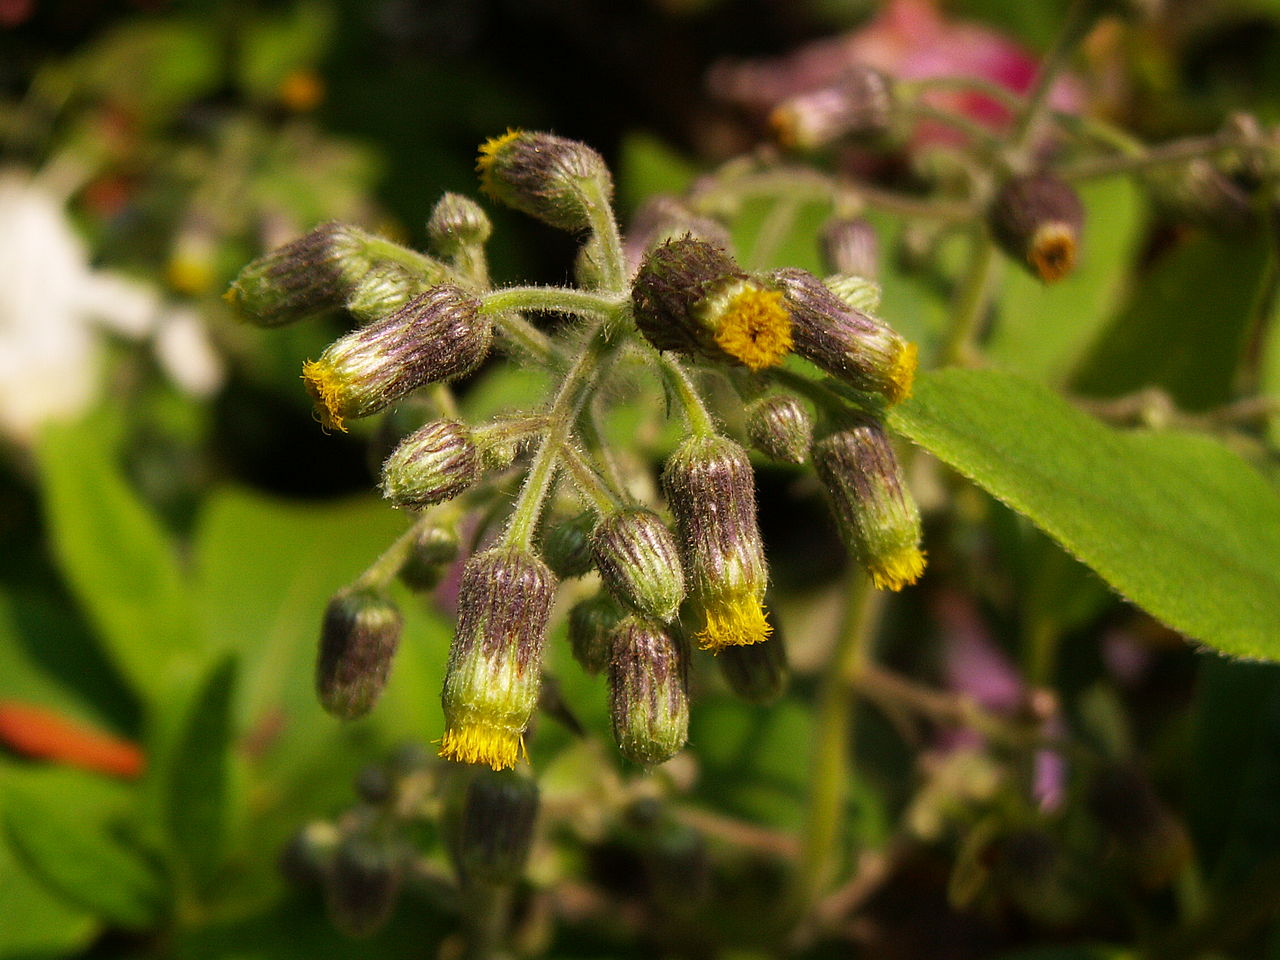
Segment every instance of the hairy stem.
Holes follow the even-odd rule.
[[[685,414],[691,432],[699,436],[710,436],[716,432],[715,424],[704,403],[683,366],[673,358],[655,351],[661,374],[670,391],[680,403]]]

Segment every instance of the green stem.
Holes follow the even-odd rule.
[[[530,547],[544,503],[553,482],[563,449],[568,442],[575,424],[599,374],[617,347],[617,343],[608,339],[606,325],[602,323],[596,329],[588,345],[582,352],[564,379],[547,415],[548,430],[537,450],[503,537],[503,543]]]
[[[868,577],[852,564],[845,618],[829,663],[825,666],[818,694],[814,750],[807,814],[802,837],[799,871],[793,896],[793,914],[798,920],[806,917],[833,879],[843,844],[841,835],[854,737],[854,690],[869,659],[870,649],[883,607],[885,594],[872,589]]]
[[[600,245],[601,258],[600,269],[605,288],[620,295],[625,295],[629,286],[620,233],[614,213],[609,192],[600,180],[592,179],[584,185],[589,196],[588,211],[593,232]]]
[[[683,366],[673,358],[655,351],[660,371],[665,383],[681,404],[688,422],[690,431],[697,436],[710,436],[716,433],[715,424],[706,407]]]
[[[527,286],[514,286],[497,289],[487,293],[482,298],[482,312],[486,314],[500,314],[510,311],[534,311],[566,313],[592,319],[611,317],[616,313],[620,297],[565,287]]]
[[[1218,135],[1201,137],[1190,137],[1159,146],[1145,148],[1140,152],[1127,151],[1118,155],[1105,156],[1083,161],[1061,168],[1058,175],[1068,180],[1077,180],[1093,179],[1136,172],[1153,167],[1185,163],[1197,159],[1213,157],[1231,149],[1236,144]]]
[[[511,890],[509,886],[475,883],[466,885],[463,893],[464,899],[463,917],[467,930],[467,940],[463,960],[495,960],[502,956],[502,942],[506,934],[511,903]]]
[[[428,514],[422,514],[394,541],[365,570],[351,585],[357,589],[383,590],[395,578],[407,560],[419,532],[428,523]]]
[[[1268,259],[1255,301],[1252,305],[1235,386],[1237,395],[1250,398],[1261,392],[1264,362],[1270,331],[1277,318],[1277,304],[1280,299],[1280,212],[1273,203],[1269,207],[1266,219],[1267,234],[1271,241]]]
[[[582,411],[579,424],[579,434],[600,470],[607,483],[615,490],[627,492],[627,485],[622,475],[616,458],[605,441],[600,422],[599,399]]]
[[[985,230],[979,230],[973,237],[969,265],[956,297],[946,340],[939,352],[937,366],[946,366],[966,363],[979,325],[988,308],[996,260],[994,244]]]
[[[575,485],[594,505],[601,516],[616,512],[623,504],[623,498],[612,489],[604,478],[589,464],[581,451],[569,443],[562,448],[561,460],[571,476]]]
[[[1092,20],[1091,11],[1093,0],[1073,0],[1062,27],[1051,48],[1043,60],[1032,87],[1026,98],[1024,106],[1015,123],[1010,142],[1014,150],[1022,150],[1027,147],[1046,108],[1052,85],[1078,44],[1083,39]]]

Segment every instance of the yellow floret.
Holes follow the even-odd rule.
[[[1068,224],[1060,223],[1048,223],[1038,228],[1032,238],[1027,257],[1029,262],[1044,283],[1056,282],[1070,273],[1075,265],[1077,243],[1074,229]]]
[[[440,742],[439,755],[443,758],[457,762],[488,765],[495,771],[514,767],[523,751],[522,735],[507,728],[483,724],[469,723],[447,729]]]
[[[925,555],[918,547],[912,545],[899,548],[883,556],[875,558],[868,566],[868,572],[876,588],[897,591],[908,585],[913,584],[919,579],[926,566]]]
[[[343,391],[343,383],[331,366],[323,360],[317,361],[308,360],[304,365],[302,374],[306,387],[316,404],[324,427],[346,432],[343,420],[341,403]]]
[[[744,646],[766,641],[773,631],[759,600],[750,592],[723,598],[710,599],[704,602],[703,609],[705,627],[695,635],[701,648],[714,654],[729,646]]]
[[[714,336],[716,343],[723,351],[741,362],[754,372],[778,364],[792,349],[792,323],[790,314],[783,305],[782,292],[761,290],[748,286],[730,299],[719,316]]]
[[[509,144],[522,135],[522,131],[518,129],[508,129],[505,134],[491,138],[481,145],[477,159],[476,168],[481,180],[482,189],[486,192],[491,192],[490,178],[493,165],[498,154]]]
[[[888,381],[887,398],[890,404],[898,403],[910,396],[918,363],[918,346],[909,341],[898,353],[890,366],[887,376]]]

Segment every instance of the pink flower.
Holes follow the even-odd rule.
[[[1034,81],[1039,60],[1005,35],[981,24],[944,18],[932,0],[891,0],[864,26],[845,35],[809,45],[788,56],[776,60],[717,65],[708,79],[713,95],[763,114],[788,98],[830,86],[853,65],[870,66],[902,81],[942,77],[972,77],[990,81],[1018,94],[1028,93]],[[939,91],[928,94],[931,105],[956,111],[998,130],[1011,120],[1008,109],[986,95],[966,92]],[[1066,75],[1050,89],[1050,104],[1062,111],[1079,111],[1084,99],[1080,83]],[[916,141],[955,142],[956,131],[932,123],[921,125]]]

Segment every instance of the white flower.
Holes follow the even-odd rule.
[[[74,231],[64,209],[64,198],[24,171],[0,171],[0,431],[18,442],[30,442],[40,424],[49,420],[72,418],[90,406],[101,389],[99,326],[134,340],[157,334],[156,348],[162,366],[181,388],[203,396],[221,384],[222,368],[196,316],[189,310],[167,311],[155,288],[111,272],[91,270],[86,244]]]

